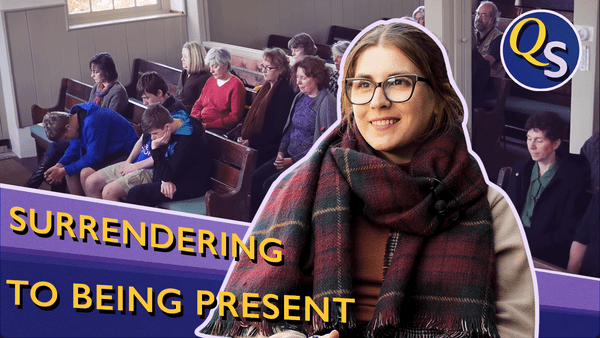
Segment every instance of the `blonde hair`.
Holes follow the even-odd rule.
[[[204,62],[207,52],[203,45],[197,42],[193,41],[191,42],[187,42],[182,46],[189,51],[190,59],[188,73],[195,73],[205,71],[207,71],[207,68]]]
[[[427,33],[412,25],[400,22],[394,22],[377,26],[362,36],[349,53],[344,68],[344,78],[352,78],[355,74],[358,59],[367,48],[375,46],[391,46],[398,49],[422,72],[424,77],[429,79],[431,89],[436,99],[436,103],[440,108],[440,113],[436,114],[429,133],[446,132],[459,124],[464,114],[463,107],[459,97],[450,84],[444,56],[439,46]],[[348,121],[352,127],[352,105],[349,101],[345,90],[343,90],[341,103],[343,114]]]
[[[43,119],[43,127],[47,137],[50,141],[56,142],[60,140],[64,135],[66,131],[66,126],[69,122],[71,116],[69,113],[58,111],[53,111],[46,114]]]

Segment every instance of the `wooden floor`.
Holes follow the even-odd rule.
[[[36,169],[38,165],[36,157],[23,158],[19,158],[11,152],[8,152],[0,154],[0,183],[22,186],[25,184],[31,175]],[[50,186],[44,182],[39,189],[50,190]]]

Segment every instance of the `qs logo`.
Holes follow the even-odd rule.
[[[581,53],[581,42],[572,23],[558,13],[545,10],[536,10],[525,13],[513,20],[504,33],[501,44],[501,57],[504,68],[511,78],[521,86],[534,91],[548,91],[559,87],[570,80],[577,68]]]

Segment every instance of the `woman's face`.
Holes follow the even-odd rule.
[[[313,77],[308,77],[302,67],[297,68],[296,76],[297,82],[300,92],[308,95],[312,97],[316,96],[318,92],[318,85],[316,81]]]
[[[340,70],[341,63],[343,55],[335,53],[333,53],[333,60],[335,64],[337,70]]]
[[[106,82],[106,80],[104,76],[104,73],[100,70],[98,66],[94,64],[92,64],[91,67],[91,76],[95,82],[96,83],[102,83]]]
[[[415,85],[414,91],[410,100],[399,103],[394,103],[387,100],[381,87],[376,88],[373,98],[369,103],[361,105],[353,105],[354,118],[361,134],[370,146],[377,152],[379,156],[397,164],[410,163],[413,154],[421,142],[420,138],[429,130],[433,116],[438,112],[435,96],[427,83],[418,80]],[[355,78],[365,78],[380,82],[394,75],[407,74],[416,74],[423,77],[422,72],[409,60],[403,52],[392,46],[372,46],[363,51],[356,62]]]
[[[417,12],[419,13],[415,14],[415,21],[419,24],[423,26],[425,26],[425,22],[424,15],[422,12]]]
[[[291,48],[292,55],[294,58],[295,62],[298,62],[302,60],[306,56],[305,53],[304,48],[298,47],[294,48]]]
[[[210,71],[213,76],[217,79],[222,80],[226,80],[228,71],[227,65],[222,65],[215,62],[210,63]]]
[[[262,73],[266,82],[268,82],[272,84],[277,81],[282,72],[279,68],[275,67],[273,63],[267,58],[263,58],[262,67],[261,66]]]
[[[536,128],[537,129],[532,129],[527,132],[527,146],[533,161],[537,161],[546,164],[550,164],[554,162],[556,149],[558,149],[561,141],[559,140],[553,141],[546,137],[545,132],[541,130]]]
[[[186,48],[182,48],[181,54],[182,56],[181,58],[182,68],[186,70],[189,70],[190,62],[190,53],[188,49]]]

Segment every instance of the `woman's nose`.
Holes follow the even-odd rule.
[[[388,107],[391,103],[387,98],[385,95],[383,88],[380,86],[376,88],[372,99],[370,103],[372,108]]]

